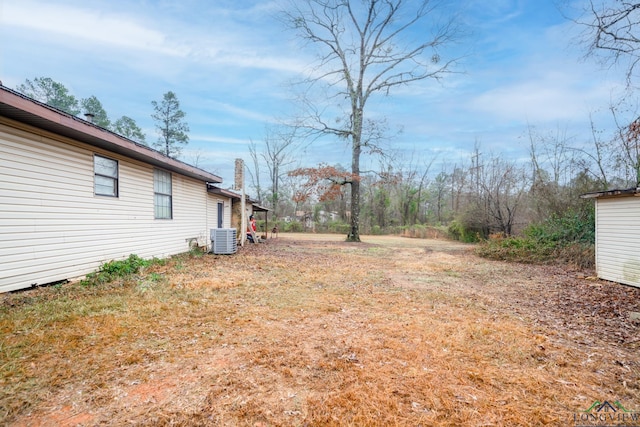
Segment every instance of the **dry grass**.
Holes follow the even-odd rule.
[[[365,236],[365,244],[344,243],[341,236],[283,235],[264,244],[248,246],[235,256],[176,257],[164,266],[155,266],[127,282],[98,287],[65,286],[44,288],[2,296],[0,316],[0,424],[23,426],[95,425],[350,426],[510,426],[573,425],[573,414],[599,400],[620,400],[628,408],[640,410],[639,322],[627,319],[629,312],[640,312],[640,289],[576,278],[577,272],[484,260],[474,256],[467,246],[445,241]]]

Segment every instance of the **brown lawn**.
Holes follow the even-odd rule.
[[[288,426],[574,426],[595,401],[619,402],[627,410],[640,412],[640,289],[594,280],[590,273],[565,268],[503,263],[477,258],[469,246],[447,241],[365,236],[362,244],[345,243],[342,236],[282,234],[264,244],[246,246],[236,255],[177,256],[165,265],[152,267],[128,281],[90,287],[73,284],[0,295],[0,425],[29,426],[159,425]]]

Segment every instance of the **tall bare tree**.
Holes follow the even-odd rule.
[[[361,172],[360,166],[361,154],[369,148],[379,128],[374,121],[367,119],[366,105],[375,94],[389,95],[395,88],[431,78],[438,79],[451,70],[456,60],[442,60],[439,49],[453,41],[459,33],[455,19],[439,20],[442,16],[437,9],[438,3],[427,0],[418,1],[394,0],[294,0],[284,13],[287,23],[307,42],[318,50],[319,62],[309,79],[312,87],[326,89],[326,96],[319,96],[307,101],[308,112],[307,119],[301,125],[318,133],[335,136],[351,142],[351,176],[358,178]],[[344,184],[351,186],[351,221],[347,241],[360,241],[360,179],[352,179]],[[338,106],[339,112],[327,105]]]
[[[251,138],[249,146],[249,152],[253,163],[254,169],[252,172],[249,167],[248,172],[249,174],[258,199],[262,201],[263,192],[260,179],[261,175],[260,173],[261,157],[258,151],[257,145]]]
[[[509,162],[493,156],[482,168],[481,177],[481,194],[482,202],[485,208],[490,232],[497,231],[508,237],[513,233],[515,224],[525,193],[525,189],[529,183],[526,178],[523,168],[518,166],[515,162]]]
[[[575,161],[580,171],[585,174],[589,181],[593,181],[598,184],[598,188],[590,189],[591,191],[601,189],[607,190],[610,189],[610,176],[613,177],[615,170],[614,163],[615,159],[614,152],[614,145],[613,141],[602,138],[602,131],[597,128],[592,115],[590,114],[591,135],[592,137],[591,145],[587,149],[581,148],[573,148],[578,154],[575,159]]]
[[[624,170],[626,171],[627,179],[631,184],[637,187],[640,186],[640,118],[638,118],[620,131],[620,145],[622,149],[619,155],[619,163],[624,166]]]
[[[293,155],[296,145],[295,128],[291,128],[287,130],[283,129],[269,129],[265,137],[265,149],[262,156],[266,163],[269,174],[271,185],[270,197],[273,209],[273,215],[277,220],[279,212],[278,206],[281,198],[280,189],[280,184],[285,173],[284,169],[288,166],[292,165],[294,161]]]

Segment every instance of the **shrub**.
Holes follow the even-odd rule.
[[[524,234],[529,237],[542,242],[580,242],[593,244],[595,241],[595,212],[593,208],[582,211],[570,211],[561,216],[554,215],[541,223],[532,225],[525,229]]]
[[[371,229],[371,234],[374,235],[382,235],[383,233],[382,228],[378,225],[374,225]]]
[[[474,243],[480,241],[480,235],[479,231],[464,225],[461,221],[457,220],[453,220],[450,224],[448,228],[448,233],[452,239],[461,241],[467,243]]]
[[[118,261],[114,260],[104,263],[97,272],[88,274],[80,283],[83,285],[96,285],[110,282],[119,278],[125,278],[137,273],[144,267],[146,267],[157,261],[156,259],[150,260],[145,260],[134,254],[131,254],[127,259]]]
[[[351,228],[350,224],[345,223],[341,221],[332,221],[327,224],[328,225],[327,230],[329,233],[342,234],[348,234]]]
[[[431,239],[438,239],[451,238],[452,235],[449,229],[441,226],[429,226],[420,224],[416,224],[412,226],[399,227],[397,233],[402,235],[406,237],[416,238]]]
[[[522,236],[499,239],[489,239],[475,249],[480,256],[494,259],[533,263],[544,263],[567,262],[581,268],[592,268],[595,260],[595,214],[593,208],[580,211],[569,211],[561,216],[553,216],[542,222],[530,225],[524,230]]]
[[[283,227],[282,231],[287,232],[300,232],[304,231],[304,229],[303,224],[297,221],[293,221],[284,224],[284,229]]]

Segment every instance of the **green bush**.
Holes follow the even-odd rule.
[[[282,231],[287,232],[300,232],[304,231],[304,229],[303,224],[297,221],[294,221],[285,223],[283,228]]]
[[[118,261],[115,260],[104,263],[97,272],[88,274],[80,283],[83,285],[99,285],[97,284],[107,283],[120,278],[125,278],[138,273],[142,268],[150,265],[158,261],[154,258],[153,260],[145,260],[134,254],[131,254],[127,259]]]
[[[595,210],[593,208],[582,211],[569,211],[561,216],[553,216],[542,223],[530,225],[524,232],[526,236],[541,242],[570,242],[595,243]]]
[[[523,231],[522,236],[487,240],[476,248],[476,252],[481,256],[493,259],[532,263],[544,263],[567,262],[582,268],[592,268],[595,260],[595,214],[593,208],[580,211],[569,211],[561,216],[553,216],[540,223],[530,225]]]
[[[453,220],[449,225],[448,230],[449,235],[452,239],[460,241],[467,243],[474,243],[480,241],[480,234],[478,231],[468,227],[464,225],[461,221],[457,220]]]
[[[327,230],[329,233],[342,234],[348,234],[351,228],[350,224],[345,223],[341,221],[331,221],[327,223]]]

